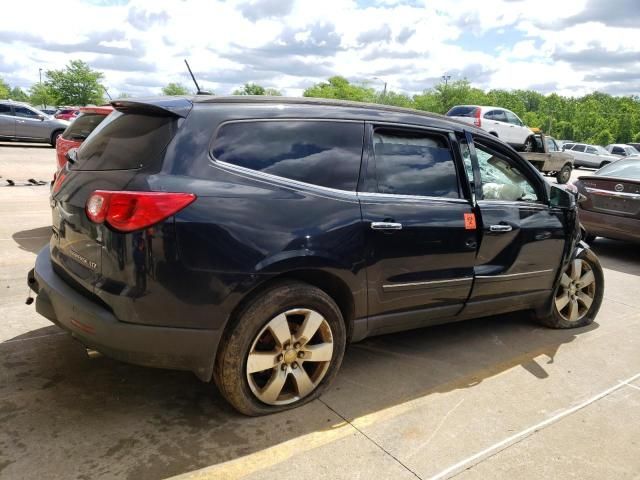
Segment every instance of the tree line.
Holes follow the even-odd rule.
[[[467,79],[440,83],[416,95],[409,95],[391,90],[378,91],[368,83],[353,83],[340,76],[334,76],[323,82],[316,83],[304,91],[304,97],[328,98],[391,105],[444,114],[455,105],[488,105],[506,108],[513,111],[530,127],[540,128],[547,133],[558,138],[597,144],[640,142],[640,96],[617,97],[604,93],[596,92],[580,97],[565,97],[554,93],[546,95],[532,90],[484,90],[473,87]],[[27,92],[18,87],[11,87],[0,78],[0,98],[28,102],[35,106],[50,105],[71,105],[104,104],[106,92],[102,84],[103,73],[92,69],[83,61],[73,60],[63,70],[46,70],[44,82],[34,84]],[[234,91],[232,95],[281,95],[280,91],[253,83],[247,83]],[[161,89],[162,95],[187,95],[195,93],[180,83],[170,83]],[[128,97],[127,93],[121,92],[115,97],[121,98]]]

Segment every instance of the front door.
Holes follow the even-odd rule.
[[[33,110],[23,106],[14,106],[15,116],[15,121],[16,137],[34,139],[41,139],[47,136],[43,131],[47,127],[44,127],[40,114]]]
[[[550,207],[547,200],[545,181],[525,160],[499,143],[484,137],[473,138],[473,147],[467,151],[473,163],[476,197],[479,213],[480,243],[475,268],[475,282],[465,312],[466,316],[480,315],[490,310],[494,313],[535,306],[548,299],[560,264],[566,240],[566,234],[563,224],[563,212]],[[470,142],[472,135],[466,134]]]
[[[367,265],[369,328],[370,333],[380,333],[435,323],[455,316],[462,308],[471,290],[478,238],[474,225],[475,219],[468,186],[463,185],[464,171],[455,138],[446,132],[394,126],[368,125],[365,178],[359,193],[364,224],[367,231]]]

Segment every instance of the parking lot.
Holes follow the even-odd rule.
[[[372,338],[349,347],[335,385],[318,400],[292,411],[260,418],[241,417],[226,404],[213,385],[201,383],[193,374],[142,368],[103,358],[89,359],[81,346],[26,305],[26,275],[49,236],[49,186],[29,186],[29,179],[48,181],[53,176],[55,150],[47,146],[0,143],[0,350],[0,478],[158,479],[174,476],[197,479],[254,478],[421,478],[638,478],[640,470],[640,310],[640,253],[637,246],[598,238],[593,246],[605,270],[605,299],[595,324],[578,330],[550,330],[533,323],[527,314],[512,314]],[[6,178],[17,185],[7,186]]]

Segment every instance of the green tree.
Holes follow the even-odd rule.
[[[45,83],[49,88],[59,104],[83,106],[89,104],[100,104],[104,103],[103,96],[104,90],[103,86],[100,82],[104,77],[103,73],[90,68],[88,64],[80,60],[73,60],[62,70],[50,70],[46,72],[47,79]]]
[[[189,91],[183,84],[177,83],[172,82],[162,88],[162,95],[172,96],[183,95],[189,95]]]
[[[270,96],[282,96],[282,93],[278,90],[274,88],[266,88],[265,91],[265,95]]]
[[[346,78],[339,76],[335,76],[330,78],[325,82],[318,83],[308,88],[304,91],[303,96],[308,97],[340,99],[362,102],[374,102],[377,96],[376,92],[373,88],[351,84]]]
[[[0,77],[0,99],[7,99],[9,96],[10,90],[10,86],[6,83],[2,77]]]
[[[265,95],[266,91],[264,87],[254,83],[245,83],[243,87],[234,91],[232,95]]]
[[[609,144],[614,143],[615,139],[614,135],[607,129],[602,130],[590,139],[590,143],[601,145],[605,146]]]
[[[53,105],[57,105],[58,103],[57,99],[49,86],[45,84],[37,83],[31,86],[29,90],[29,102],[33,105],[38,106]]]
[[[27,102],[29,101],[29,97],[28,96],[21,88],[16,86],[10,90],[8,98],[9,98],[15,101],[23,102]]]
[[[633,142],[636,143],[640,143],[640,131],[633,136]]]

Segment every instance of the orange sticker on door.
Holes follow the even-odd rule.
[[[475,214],[473,213],[464,213],[464,219],[465,229],[468,230],[475,230],[476,228],[476,223]]]

